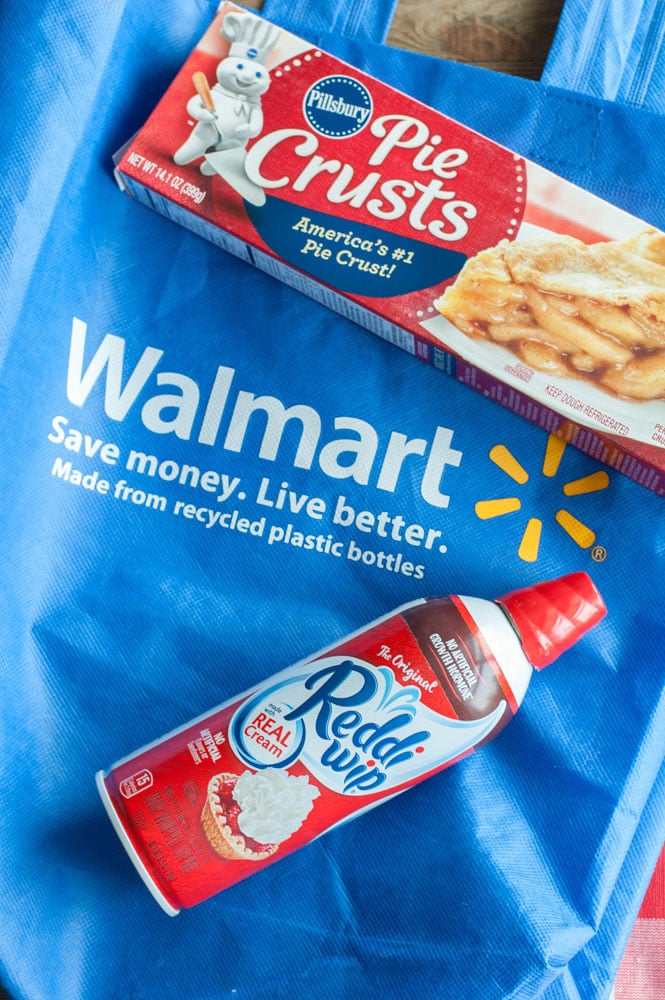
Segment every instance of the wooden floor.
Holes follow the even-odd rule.
[[[388,38],[389,44],[491,69],[535,79],[539,78],[554,35],[564,0],[399,0]],[[264,0],[242,0],[245,6],[260,9]],[[386,0],[374,0],[379,4]]]
[[[564,0],[400,0],[388,39],[390,44],[533,79],[539,78],[554,35]]]

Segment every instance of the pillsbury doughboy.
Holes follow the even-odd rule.
[[[190,136],[174,155],[174,162],[179,165],[185,165],[204,157],[200,165],[201,173],[208,176],[220,173],[235,187],[242,185],[240,193],[247,198],[246,181],[243,169],[244,149],[249,139],[259,135],[263,126],[261,97],[270,87],[270,76],[264,64],[279,35],[279,29],[248,13],[231,12],[226,15],[222,23],[221,34],[231,43],[228,55],[218,65],[216,71],[217,82],[210,89],[202,74],[197,74],[197,93],[187,102],[186,113],[197,121]]]

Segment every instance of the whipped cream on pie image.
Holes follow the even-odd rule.
[[[471,339],[491,341],[511,350],[524,364],[553,377],[583,379],[615,397],[642,402],[665,398],[665,234],[650,228],[629,239],[588,245],[572,237],[555,234],[512,242],[507,239],[469,259],[453,284],[433,303],[440,313]]]
[[[251,860],[263,860],[276,852],[280,844],[298,830],[309,814],[320,791],[303,775],[295,776],[282,769],[268,768],[256,772],[246,771],[241,774],[223,773],[213,776],[209,783],[206,803],[202,813],[203,828],[208,840],[217,853],[228,859]]]

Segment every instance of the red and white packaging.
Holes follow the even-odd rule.
[[[98,787],[110,819],[149,890],[169,915],[198,903],[296,850],[336,825],[375,806],[469,754],[497,734],[515,714],[527,690],[533,667],[542,668],[571,646],[606,614],[603,601],[586,573],[574,574],[509,593],[495,602],[460,596],[416,601],[257,686],[97,775]]]
[[[116,159],[116,177],[121,187],[139,200],[523,416],[658,493],[665,493],[665,239],[639,220],[253,14],[226,2],[148,120]],[[491,324],[449,310],[444,295],[484,250],[535,245],[536,268],[545,260],[545,275],[537,290],[566,330],[550,343],[540,324],[535,344],[532,331],[492,334]],[[579,295],[597,295],[612,317],[606,326],[593,301],[583,315],[575,312]],[[647,300],[646,332],[623,314]],[[597,250],[605,244],[619,249],[608,260]],[[560,263],[572,238],[572,261]],[[504,314],[514,300],[509,294],[501,309]],[[571,295],[553,293],[559,287],[572,289]],[[569,343],[581,331],[581,342]]]

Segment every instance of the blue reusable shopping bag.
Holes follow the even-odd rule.
[[[606,995],[662,838],[664,738],[662,581],[665,528],[662,499],[568,447],[553,466],[545,433],[121,195],[113,183],[109,157],[144,119],[214,11],[168,0],[157,11],[133,0],[102,6],[81,1],[78,5],[32,4],[2,15],[7,54],[0,72],[12,105],[2,122],[2,361],[0,658],[3,684],[0,711],[0,981],[12,1000],[211,1000],[221,998],[384,998],[596,1000]],[[448,771],[173,921],[156,907],[130,865],[97,800],[93,771],[396,605],[424,593],[460,592],[487,596],[576,569],[588,569],[608,603],[608,618],[563,659],[536,678],[521,713],[494,743]],[[658,116],[384,48],[356,28],[386,29],[376,4],[326,7],[333,34],[325,33],[324,4],[299,8],[269,0],[265,13],[375,74],[663,226],[662,166],[650,161],[640,177],[624,170],[625,143],[661,143],[665,129]],[[132,450],[156,455],[164,472],[190,466],[238,481],[229,502],[257,517],[256,493],[265,478],[274,498],[283,482],[333,508],[340,494],[357,511],[389,512],[442,532],[437,549],[417,554],[423,582],[370,565],[174,518],[173,503],[199,497],[188,483],[129,474],[125,462]],[[206,444],[145,427],[156,385],[132,398],[147,349],[160,353],[158,371],[195,383],[205,401],[220,365],[231,376],[230,399],[262,399],[319,415],[321,429],[310,465],[297,464],[298,424],[286,425],[275,454],[265,452],[265,428],[257,419],[237,447]],[[317,458],[344,417],[376,430],[377,449],[365,482],[327,475]],[[388,490],[378,485],[386,445],[393,432],[424,443]],[[420,494],[425,464],[438,428],[449,435],[450,460],[442,465],[437,506]],[[380,542],[326,519],[317,530],[372,551]],[[538,558],[526,563],[517,550],[531,517],[543,524]],[[478,502],[513,497],[513,514],[481,519]],[[126,501],[95,487],[122,478],[136,490]],[[527,473],[517,481],[497,455],[509,452]],[[261,508],[273,524],[295,523],[295,513]],[[79,477],[58,474],[69,460]]]
[[[542,77],[543,82],[585,94],[612,99],[634,107],[645,108],[662,114],[665,110],[665,9],[659,0],[645,0],[639,3],[627,0],[566,0],[558,28]]]

